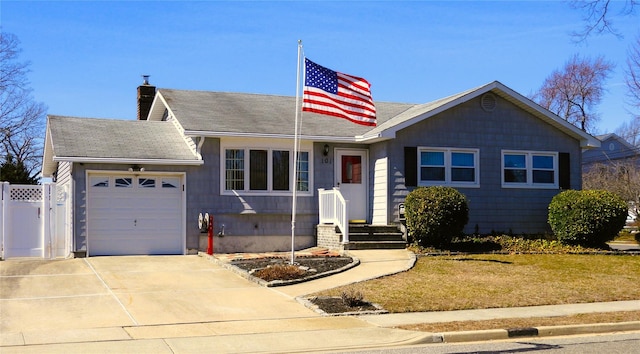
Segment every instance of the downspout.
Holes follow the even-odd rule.
[[[205,139],[205,137],[204,136],[200,136],[198,142],[196,150],[197,155],[199,160],[202,160],[201,149],[204,143]]]

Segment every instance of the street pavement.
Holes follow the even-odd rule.
[[[320,290],[408,270],[415,261],[415,255],[405,250],[351,250],[351,255],[359,259],[360,265],[345,272],[308,282],[282,287],[268,288],[248,280],[224,266],[225,255],[97,257],[48,261],[31,259],[0,261],[0,353],[105,353],[184,353],[207,352],[237,353],[284,352],[327,352],[417,344],[471,340],[501,339],[511,336],[508,331],[490,331],[447,333],[425,333],[397,329],[392,327],[402,324],[496,318],[566,315],[572,313],[640,310],[640,300],[610,303],[451,312],[351,316],[327,316],[303,305],[298,298]],[[588,331],[639,330],[640,321],[606,327],[568,328],[553,327],[538,335],[554,335]]]

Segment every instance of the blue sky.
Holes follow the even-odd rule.
[[[497,80],[526,96],[535,91],[553,70],[561,67],[575,52],[587,56],[603,55],[617,66],[607,85],[607,93],[598,110],[602,116],[597,133],[610,132],[631,118],[627,111],[623,73],[628,47],[640,30],[640,15],[614,18],[614,24],[625,36],[622,40],[610,35],[592,37],[585,43],[575,44],[569,34],[583,26],[582,14],[563,1],[411,1],[283,2],[261,1],[1,1],[0,8],[2,30],[17,35],[21,41],[21,59],[32,62],[29,77],[35,100],[47,104],[49,114],[105,118],[136,119],[136,88],[142,81],[141,74],[149,74],[151,83],[161,88],[258,93],[295,96],[297,40],[303,41],[305,55],[315,62],[338,71],[364,77],[371,83],[374,101],[424,103]]]

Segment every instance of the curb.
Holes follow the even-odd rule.
[[[453,343],[479,341],[500,340],[529,337],[546,337],[606,333],[617,332],[640,331],[640,321],[632,321],[630,322],[590,324],[555,326],[546,326],[521,328],[466,331],[437,333],[433,334],[432,342],[426,337],[424,344],[433,343]]]

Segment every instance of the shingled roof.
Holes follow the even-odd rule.
[[[275,137],[288,138],[294,136],[295,106],[295,97],[257,94],[159,89],[148,119],[159,121],[163,119],[167,107],[185,131],[185,135],[219,137],[228,136]],[[301,112],[301,138],[312,140],[365,142],[371,143],[380,140],[394,138],[396,132],[437,114],[456,105],[490,92],[500,96],[567,134],[581,141],[583,147],[598,146],[599,142],[591,136],[499,82],[496,81],[430,102],[422,104],[376,102],[377,120],[377,127],[358,125],[346,120],[320,114]]]
[[[213,136],[234,134],[259,135],[269,135],[293,136],[296,106],[295,97],[240,93],[193,91],[166,89],[159,89],[148,120],[161,120],[164,113],[164,107],[156,106],[163,100],[184,129],[187,135]],[[303,112],[301,116],[301,136],[351,138],[365,134],[373,127],[358,125],[345,120],[319,114]],[[414,106],[413,104],[376,102],[378,124],[381,124],[404,111]]]
[[[154,122],[108,119],[85,118],[50,115],[48,119],[48,125],[44,159],[43,174],[47,175],[55,171],[55,161],[110,162],[138,162],[168,164],[198,164],[202,163],[172,123],[168,122]]]

